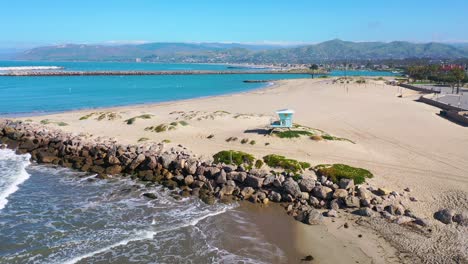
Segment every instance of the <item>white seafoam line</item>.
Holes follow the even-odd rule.
[[[16,175],[7,175],[5,176],[16,177],[4,190],[0,190],[0,211],[7,205],[9,196],[14,193],[19,189],[19,185],[26,181],[30,176],[27,172],[26,167],[31,164],[29,160],[31,155],[27,154],[21,155],[16,155],[13,150],[6,149],[2,149],[4,150],[0,150],[0,161],[5,160],[16,160],[17,162],[21,162],[20,167]]]
[[[150,231],[151,230],[141,231],[137,232],[134,237],[129,238],[113,244],[102,248],[92,252],[75,257],[69,260],[56,262],[62,264],[74,264],[82,260],[107,251],[113,248],[126,245],[131,242],[144,240],[151,239],[157,234],[163,232],[167,232],[190,226],[196,226],[200,221],[209,217],[218,215],[224,213],[229,209],[235,208],[232,206],[224,207],[222,210],[209,213],[201,217],[194,219],[186,224],[178,225],[174,227],[162,230]],[[152,225],[154,221],[153,219]]]

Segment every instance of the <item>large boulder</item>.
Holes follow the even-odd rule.
[[[248,175],[246,179],[245,180],[245,184],[248,186],[255,188],[261,188],[263,184],[264,178],[257,177],[252,175]]]
[[[332,196],[333,191],[331,188],[324,186],[317,186],[312,189],[312,195],[320,199],[330,199]]]
[[[241,192],[242,197],[245,199],[251,198],[249,197],[256,191],[251,187],[244,187]]]
[[[271,192],[268,197],[271,201],[276,202],[281,202],[281,195],[278,193],[274,191],[271,191]]]
[[[353,196],[349,196],[344,199],[346,207],[351,208],[358,208],[360,205],[360,199],[357,197]]]
[[[144,154],[139,154],[132,162],[129,166],[130,171],[131,170],[135,170],[146,158]]]
[[[225,184],[227,182],[226,173],[222,168],[215,176],[215,180],[217,184]]]
[[[105,171],[108,174],[113,175],[118,174],[122,172],[122,167],[119,165],[113,165],[108,167],[107,167]]]
[[[340,180],[338,184],[341,189],[344,189],[348,190],[354,188],[355,184],[354,186],[354,180],[352,179],[343,178],[341,179]]]
[[[309,177],[305,177],[299,181],[299,186],[301,190],[301,191],[306,192],[311,192],[312,190],[315,186],[315,180],[313,178]]]
[[[286,193],[289,194],[294,197],[300,197],[301,195],[301,190],[298,184],[294,179],[290,178],[287,179],[287,180],[283,182],[283,188]]]
[[[346,189],[338,189],[334,191],[333,196],[334,199],[339,198],[343,198],[347,197],[348,193]]]
[[[303,221],[305,223],[311,225],[316,225],[321,224],[323,220],[323,216],[322,215],[318,210],[314,209],[313,209],[308,212]]]
[[[375,214],[374,213],[370,208],[364,207],[366,208],[362,208],[354,211],[353,214],[359,215],[360,216],[371,217]]]
[[[240,183],[244,182],[247,177],[247,173],[245,172],[240,172],[234,171],[229,173],[228,178],[230,177],[234,180]]]
[[[455,214],[455,212],[454,210],[445,208],[445,209],[440,210],[438,211],[434,214],[434,218],[445,224],[449,224],[453,222],[453,218]]]
[[[164,168],[169,169],[172,163],[176,160],[177,156],[176,154],[165,153],[160,156],[161,165],[162,164]]]

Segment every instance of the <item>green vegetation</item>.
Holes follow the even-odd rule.
[[[150,140],[148,139],[150,138],[143,137],[139,139],[138,138],[138,142],[142,142]]]
[[[361,78],[355,81],[357,82],[355,83],[362,84],[366,83],[366,80],[362,78]]]
[[[373,174],[369,171],[365,169],[353,167],[343,164],[323,164],[321,165],[316,165],[315,169],[319,175],[329,177],[334,183],[338,183],[342,178],[353,179],[356,184],[360,184],[364,183],[366,178],[372,178]]]
[[[236,141],[239,139],[236,137],[230,137],[226,139],[226,142]]]
[[[312,135],[314,134],[310,132],[303,130],[285,130],[287,131],[283,131],[275,132],[274,134],[279,137],[282,138],[298,138],[305,135],[305,136]]]
[[[67,126],[70,124],[61,121],[55,122],[57,121],[52,121],[48,119],[43,119],[45,120],[41,120],[40,123],[44,125],[51,124],[55,124],[59,126]]]
[[[249,139],[247,138],[245,138],[241,140],[241,144],[245,144],[249,142]]]
[[[302,177],[300,174],[295,174],[296,175],[292,175],[294,176],[292,177],[294,181],[295,179],[296,183],[298,181],[303,178]]]
[[[414,83],[418,84],[429,82],[448,85],[452,86],[452,93],[454,92],[455,86],[457,95],[464,83],[468,83],[468,76],[462,66],[449,67],[445,67],[438,65],[419,65],[417,66],[411,66],[407,68],[407,73],[411,79],[413,79]]]
[[[144,114],[142,115],[133,117],[129,119],[125,120],[125,122],[129,125],[133,124],[136,120],[137,119],[151,119],[153,115],[149,114]]]
[[[262,166],[263,168],[264,162],[261,160],[256,160],[255,164],[255,168],[260,169]]]
[[[151,131],[154,132],[159,133],[176,129],[178,125],[186,126],[188,123],[184,121],[180,121],[178,122],[173,122],[169,124],[165,124],[165,123],[154,126],[147,127],[143,130],[147,131]]]
[[[79,120],[86,120],[90,118],[91,116],[95,114],[96,113],[91,113],[89,114],[88,114],[79,118]]]
[[[68,123],[62,122],[57,122],[55,123],[59,126],[68,126]]]
[[[221,151],[216,154],[213,156],[214,160],[215,163],[219,163],[230,164],[239,165],[246,164],[252,166],[253,162],[255,159],[253,155],[240,151],[228,150],[224,150],[226,151]]]
[[[251,145],[255,145],[256,143],[256,141],[254,140],[252,140],[248,143]]]
[[[288,159],[283,156],[274,154],[271,154],[264,157],[263,158],[264,162],[269,166],[275,168],[281,168],[287,171],[296,172],[301,171],[305,169],[310,167],[310,164],[306,162],[302,162],[292,159]]]
[[[165,139],[161,141],[164,143],[168,143],[172,142],[168,139]]]

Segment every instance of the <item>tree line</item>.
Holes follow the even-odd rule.
[[[458,94],[461,86],[468,82],[468,76],[464,68],[458,66],[450,67],[446,67],[439,65],[420,65],[418,66],[409,66],[407,69],[407,73],[410,79],[412,79],[414,82],[419,81],[429,81],[434,82],[440,84],[444,84],[452,86],[452,94],[456,86],[456,93]]]

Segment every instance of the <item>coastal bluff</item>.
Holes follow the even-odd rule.
[[[282,203],[289,214],[299,221],[309,224],[320,224],[323,217],[336,217],[339,212],[349,212],[355,215],[366,217],[382,217],[393,223],[417,226],[426,226],[430,223],[425,219],[415,216],[409,209],[404,207],[401,200],[409,198],[397,192],[371,186],[367,184],[357,185],[351,179],[342,179],[337,183],[332,182],[329,178],[319,175],[313,170],[299,177],[291,173],[270,171],[259,169],[248,169],[242,166],[219,164],[200,160],[188,150],[181,146],[168,148],[162,143],[156,144],[126,145],[118,144],[115,140],[103,138],[88,139],[85,135],[77,135],[50,128],[39,124],[7,120],[2,120],[0,124],[0,145],[15,150],[19,154],[29,153],[32,160],[38,163],[58,165],[85,172],[95,173],[97,178],[106,178],[110,175],[119,175],[137,180],[157,183],[177,192],[182,197],[197,196],[206,203],[211,204],[221,200],[246,200],[256,203],[266,204],[270,202]],[[448,223],[459,221],[460,224],[466,224],[466,219],[457,216],[454,212],[450,212],[450,217],[443,213],[444,221]],[[156,197],[152,192],[144,195],[149,198]]]

